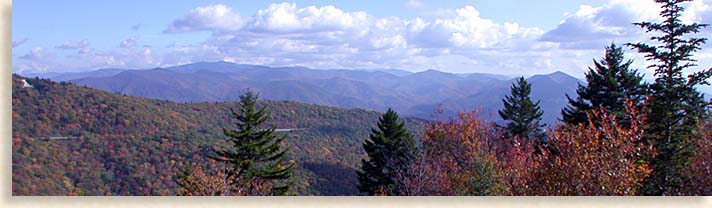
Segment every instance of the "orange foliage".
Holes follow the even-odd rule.
[[[567,126],[557,126],[549,135],[557,154],[548,153],[536,158],[541,166],[531,177],[527,194],[538,195],[633,195],[637,194],[642,181],[651,173],[651,168],[640,159],[643,155],[655,155],[653,147],[642,140],[643,132],[641,125],[645,120],[645,116],[640,116],[629,101],[628,108],[628,114],[632,121],[630,128],[621,127],[614,115],[607,113],[602,110],[595,110],[589,113],[589,125]]]
[[[492,131],[494,124],[486,123],[477,117],[477,112],[458,113],[456,118],[445,121],[432,122],[426,130],[423,142],[424,154],[416,167],[422,166],[427,174],[422,177],[429,179],[424,181],[429,181],[435,187],[429,187],[429,191],[421,194],[434,195],[491,195],[499,193],[499,178],[497,174],[501,172],[498,167],[496,153],[493,143],[493,139],[497,138],[496,132]]]
[[[248,184],[242,179],[243,172],[239,170],[234,170],[222,163],[210,160],[205,171],[202,167],[195,165],[190,165],[179,178],[179,188],[178,195],[187,196],[261,196],[268,195],[272,187],[272,182],[262,179],[254,179]]]
[[[624,127],[618,123],[615,115],[599,110],[590,111],[589,125],[567,126],[558,126],[548,132],[549,140],[540,153],[536,154],[532,141],[515,138],[506,138],[496,131],[493,124],[487,123],[478,118],[476,112],[461,113],[455,118],[431,123],[426,130],[421,158],[412,172],[417,173],[421,170],[425,174],[415,174],[421,178],[408,180],[421,184],[408,186],[418,190],[416,195],[633,195],[637,194],[642,182],[651,172],[651,168],[641,159],[643,155],[654,156],[656,152],[652,146],[642,140],[643,132],[641,127],[646,117],[638,114],[632,103],[628,103],[628,115],[632,120],[629,128]],[[431,187],[422,188],[426,185]]]
[[[211,160],[208,170],[219,170],[206,173],[202,167],[193,165],[189,166],[179,182],[180,188],[177,194],[184,196],[204,196],[227,195],[239,196],[245,194],[241,191],[233,192],[230,191],[230,178],[223,170],[224,168],[216,167],[220,165]]]

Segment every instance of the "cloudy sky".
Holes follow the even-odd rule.
[[[202,61],[222,61],[273,66],[303,66],[322,69],[339,68],[395,68],[413,71],[432,69],[456,73],[481,72],[530,75],[562,71],[581,78],[594,58],[599,59],[603,54],[604,47],[612,42],[621,43],[645,41],[648,36],[630,23],[642,21],[659,21],[659,6],[649,0],[568,0],[524,1],[518,0],[430,1],[424,0],[362,1],[206,1],[141,0],[135,1],[66,1],[24,0],[13,3],[13,73],[83,71],[101,68],[148,68],[177,65]],[[712,0],[697,0],[688,4],[683,18],[685,22],[712,23]],[[712,44],[706,44],[696,57],[702,66],[712,67]],[[644,58],[629,49],[627,56],[634,59],[637,67],[645,66]],[[697,36],[712,37],[712,28],[707,28]]]

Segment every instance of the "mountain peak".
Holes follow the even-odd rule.
[[[580,81],[576,78],[568,74],[561,71],[557,71],[549,74],[535,75],[527,79],[531,82],[537,82],[543,80],[549,80],[556,83],[576,83]]]
[[[554,76],[571,76],[566,73],[561,71],[560,71],[556,71],[547,75]]]
[[[426,74],[433,75],[437,74],[444,75],[449,75],[452,73],[449,73],[441,71],[434,69],[427,69],[427,70],[415,73],[416,74]]]

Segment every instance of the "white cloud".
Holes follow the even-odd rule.
[[[196,11],[219,7],[226,11],[233,11],[228,7],[217,5],[196,8],[187,15],[175,21],[167,31],[177,28],[175,23],[180,22],[201,23],[192,25],[183,31],[192,31],[203,30],[213,32],[213,37],[203,43],[190,46],[192,53],[203,53],[196,56],[211,60],[222,60],[227,59],[242,63],[273,65],[301,65],[318,68],[346,68],[395,67],[416,70],[437,67],[437,69],[455,72],[463,72],[475,70],[488,70],[492,72],[509,73],[524,69],[545,72],[554,69],[572,68],[573,61],[567,60],[559,61],[551,50],[558,50],[559,44],[555,43],[536,41],[545,32],[538,28],[525,27],[513,22],[500,23],[481,16],[479,11],[472,5],[452,10],[442,10],[431,18],[421,18],[405,19],[397,17],[375,17],[363,12],[347,12],[333,6],[317,6],[298,7],[293,3],[273,4],[251,16],[239,16],[240,22],[229,31],[215,26],[229,21]],[[184,63],[188,58],[175,56],[169,60],[180,60]],[[592,58],[581,55],[586,61]],[[210,46],[210,50],[205,49],[205,45]],[[229,19],[230,15],[221,15]],[[572,53],[560,53],[567,56]],[[537,69],[529,69],[534,65]]]
[[[661,5],[651,1],[627,0],[612,0],[605,5],[598,7],[594,7],[587,5],[583,5],[573,14],[567,14],[564,20],[554,29],[541,36],[540,40],[550,42],[561,43],[562,48],[573,49],[590,49],[599,48],[613,40],[620,42],[626,42],[638,40],[646,36],[643,30],[631,23],[644,21],[657,22],[663,20],[659,15]],[[682,17],[683,22],[688,23],[693,21],[697,22],[706,21],[712,16],[712,9],[709,8],[710,0],[697,0],[687,4],[685,12]]]
[[[421,18],[405,19],[394,17],[375,17],[362,12],[347,12],[332,6],[315,7],[311,6],[300,8],[293,3],[271,4],[249,18],[241,18],[246,21],[241,29],[232,31],[213,30],[213,37],[205,43],[217,48],[209,53],[222,54],[211,56],[220,58],[231,57],[231,60],[242,61],[239,57],[248,57],[260,60],[259,63],[270,65],[301,65],[322,68],[402,67],[406,65],[417,70],[425,66],[418,66],[411,64],[411,60],[421,62],[454,53],[473,59],[496,58],[493,56],[474,56],[477,50],[506,50],[515,51],[514,46],[518,49],[544,45],[535,42],[535,38],[544,32],[540,29],[523,27],[516,23],[500,23],[481,17],[476,7],[468,6],[452,11],[450,17],[442,16],[433,20],[426,20]],[[518,46],[519,42],[527,46]],[[196,26],[201,29],[207,26]],[[440,70],[450,70],[445,67]],[[478,61],[483,63],[492,61]]]
[[[186,32],[206,30],[211,31],[229,31],[241,29],[243,21],[239,14],[233,11],[231,8],[221,4],[216,4],[202,7],[198,7],[192,10],[184,17],[174,20],[165,32]]]
[[[712,0],[708,0],[702,1],[703,0],[698,0],[689,3],[684,14],[681,18],[683,23],[687,23],[696,22],[701,23],[712,24]]]
[[[479,11],[472,6],[467,6],[455,10],[456,16],[445,19],[440,19],[427,23],[420,19],[416,19],[410,29],[411,34],[410,36],[415,44],[420,44],[425,47],[444,47],[467,48],[488,48],[502,44],[507,41],[515,39],[524,39],[539,35],[544,32],[537,28],[527,28],[521,27],[516,23],[507,23],[501,24],[489,19],[481,18]]]
[[[232,9],[223,5],[216,5],[196,8],[184,17],[177,20],[167,31],[192,31],[206,29],[213,32],[215,36],[232,37],[233,43],[238,41],[245,46],[253,47],[259,44],[265,44],[272,45],[267,41],[287,43],[283,48],[289,50],[290,45],[304,47],[306,49],[329,45],[343,45],[360,50],[383,49],[394,47],[407,47],[440,48],[454,47],[473,48],[486,48],[498,45],[502,45],[507,41],[540,35],[543,31],[539,29],[522,27],[515,23],[508,23],[500,24],[488,19],[480,17],[479,11],[472,6],[468,6],[452,11],[451,17],[445,18],[438,18],[432,21],[428,21],[418,18],[408,20],[395,17],[375,18],[363,12],[346,12],[333,6],[325,6],[321,7],[311,6],[299,8],[293,3],[278,3],[258,11],[251,18],[239,17],[242,21],[238,24],[232,24],[232,32],[213,25],[224,25],[234,15],[228,15]],[[224,12],[220,15],[201,12],[207,10],[217,10]],[[201,23],[192,24],[190,28],[177,25],[188,25],[175,23]],[[278,41],[274,39],[284,39]]]
[[[131,48],[135,47],[138,43],[138,42],[137,38],[133,37],[126,39],[120,43],[120,47],[125,48]]]
[[[268,8],[258,11],[250,20],[248,24],[248,30],[255,32],[292,33],[308,33],[328,31],[342,31],[368,24],[368,18],[366,12],[346,12],[333,6],[324,6],[322,7],[310,6],[303,8],[297,8],[296,4],[292,3],[271,4]]]

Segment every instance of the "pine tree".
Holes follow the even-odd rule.
[[[284,181],[291,177],[294,162],[286,163],[287,149],[282,147],[282,143],[287,136],[276,136],[274,127],[264,129],[264,123],[269,118],[268,111],[264,108],[257,109],[256,105],[258,96],[250,91],[240,96],[240,104],[239,111],[231,110],[233,118],[237,120],[235,130],[224,129],[224,135],[228,137],[228,142],[231,146],[214,150],[215,155],[209,157],[228,165],[227,177],[232,179],[232,192],[243,190],[249,195],[285,195],[289,188],[289,183]]]
[[[629,126],[630,120],[626,113],[626,108],[625,99],[631,99],[636,106],[640,106],[642,100],[647,93],[645,85],[641,83],[642,75],[638,75],[637,70],[628,69],[633,61],[631,60],[624,61],[624,53],[622,48],[611,42],[611,45],[606,48],[604,57],[600,61],[594,60],[594,68],[589,67],[589,71],[585,75],[588,82],[586,86],[579,84],[577,90],[578,97],[574,100],[566,94],[569,104],[562,112],[563,121],[567,124],[575,125],[582,124],[588,124],[588,119],[587,112],[602,107],[609,113],[616,115],[619,122],[625,126]]]
[[[417,151],[413,137],[406,129],[403,122],[398,121],[399,117],[395,111],[389,109],[379,120],[377,129],[372,129],[368,139],[363,144],[363,146],[368,158],[362,160],[361,170],[357,171],[358,178],[359,182],[358,187],[360,191],[372,195],[403,195],[397,190],[402,190],[402,187],[395,187],[401,184],[395,179],[404,177],[403,174],[407,174],[409,169],[414,162],[417,155]]]
[[[634,24],[648,31],[660,34],[649,39],[662,44],[657,46],[640,43],[628,44],[644,54],[646,59],[655,63],[647,67],[655,70],[655,81],[650,87],[650,101],[648,107],[648,119],[649,123],[646,127],[646,139],[654,144],[658,152],[657,156],[649,159],[654,172],[644,181],[643,194],[650,195],[675,195],[680,194],[681,187],[688,181],[683,173],[683,168],[688,165],[693,151],[693,130],[706,113],[705,108],[708,104],[694,87],[701,84],[709,84],[708,80],[712,74],[712,69],[703,70],[684,77],[684,70],[694,66],[693,52],[700,50],[702,44],[706,43],[706,38],[685,38],[685,34],[696,33],[708,25],[695,23],[689,24],[683,24],[680,19],[684,9],[681,4],[690,0],[655,0],[663,6],[660,14],[665,20],[659,23],[643,22]]]
[[[529,95],[531,91],[531,85],[522,76],[516,82],[511,85],[511,94],[506,96],[503,100],[504,109],[498,111],[501,118],[508,122],[505,128],[505,135],[516,137],[523,139],[533,140],[537,142],[545,136],[541,128],[545,126],[540,123],[543,112],[540,109],[538,100],[535,104],[530,98]]]

